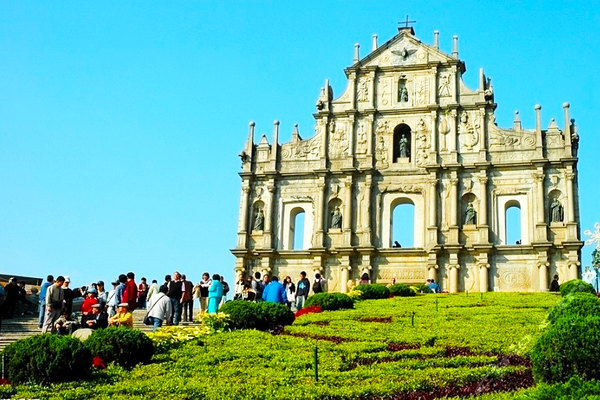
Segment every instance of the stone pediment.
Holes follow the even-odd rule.
[[[448,55],[430,46],[424,44],[407,30],[403,30],[397,35],[379,47],[353,66],[370,67],[368,66],[391,67],[402,67],[416,65],[423,65],[431,62],[436,63],[446,63],[454,59]]]

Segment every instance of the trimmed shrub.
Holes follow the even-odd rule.
[[[544,384],[537,385],[536,387],[527,391],[526,396],[521,397],[531,400],[546,400],[569,399],[595,399],[600,398],[600,381],[587,381],[577,376],[574,376],[565,383],[552,385]]]
[[[295,319],[294,313],[285,305],[277,303],[265,302],[258,302],[260,303],[255,303],[262,317],[262,320],[258,327],[259,330],[267,330],[275,328],[277,326],[292,325]]]
[[[571,280],[563,283],[560,287],[560,292],[562,296],[566,296],[571,293],[582,292],[587,293],[596,294],[596,291],[592,285],[584,281],[579,279],[574,279],[576,280]]]
[[[542,335],[534,345],[531,355],[534,376],[538,382],[554,383],[565,382],[572,376],[580,376],[585,379],[600,379],[600,365],[598,361],[600,357],[600,316],[589,316],[584,318],[558,318]]]
[[[588,293],[576,292],[565,297],[560,300],[555,307],[552,308],[548,316],[548,320],[552,323],[562,317],[575,318],[582,318],[588,316],[600,316],[600,299],[594,295]]]
[[[407,285],[402,283],[398,283],[392,285],[388,287],[390,293],[395,296],[406,297],[411,297],[416,295],[416,292]]]
[[[389,298],[390,293],[389,288],[382,284],[360,284],[354,289],[362,292],[362,299],[380,299]]]
[[[412,286],[410,287],[413,288],[414,288],[415,292],[418,293],[428,294],[433,293],[433,290],[426,284],[423,283]]]
[[[152,340],[144,333],[139,330],[126,327],[108,327],[110,328],[96,330],[84,343],[90,350],[92,355],[100,357],[105,363],[113,362],[125,368],[131,368],[140,363],[148,363],[151,359],[154,353],[154,346]]]
[[[350,309],[354,308],[354,302],[351,297],[346,294],[342,293],[318,293],[308,298],[305,304],[307,306],[317,306],[324,310],[332,311],[342,309]]]
[[[293,323],[294,319],[294,314],[286,305],[267,302],[262,302],[256,303],[243,300],[234,300],[226,303],[221,307],[220,312],[229,315],[231,326],[234,329],[249,329],[268,330],[280,325],[289,325]]]
[[[29,382],[41,384],[47,384],[64,381],[70,381],[84,379],[89,376],[92,363],[92,356],[89,350],[80,340],[67,336],[48,334],[41,334],[17,341],[7,346],[3,353],[7,363],[8,380],[14,385]]]

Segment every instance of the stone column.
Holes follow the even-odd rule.
[[[313,247],[324,247],[324,220],[323,216],[326,214],[325,207],[326,209],[325,201],[326,195],[325,191],[326,187],[325,180],[322,176],[317,183],[317,208],[315,211],[315,222],[313,236]]]
[[[453,264],[449,265],[449,271],[448,275],[449,279],[449,292],[452,293],[457,293],[459,285],[458,284],[458,275],[460,267],[460,265],[456,264]]]
[[[352,175],[346,178],[345,187],[344,215],[342,217],[343,221],[344,243],[345,246],[350,246],[351,233],[352,225]]]
[[[267,185],[268,195],[268,204],[265,208],[269,209],[264,211],[266,212],[264,223],[264,248],[268,249],[272,247],[272,234],[271,232],[272,222],[274,218],[276,206],[275,203],[275,194],[276,188],[274,180],[270,180]]]
[[[570,262],[568,265],[568,280],[571,280],[578,279],[578,269],[579,263],[577,262]]]
[[[349,272],[351,268],[350,263],[350,257],[348,256],[342,256],[340,260],[340,290],[338,290],[342,293],[346,293],[348,292],[347,287],[347,283],[349,279]]]
[[[575,206],[574,195],[573,184],[574,176],[575,176],[573,172],[569,170],[569,171],[565,172],[565,176],[567,188],[567,200],[568,204],[566,205],[567,213],[567,222],[570,223],[575,222],[574,210]]]
[[[250,185],[249,181],[245,180],[242,185],[242,190],[240,204],[240,218],[238,224],[238,239],[237,248],[246,248],[246,244],[248,224],[248,208],[250,189]]]
[[[480,203],[478,219],[478,225],[487,225],[488,223],[487,218],[488,214],[487,199],[487,185],[488,179],[485,175],[485,170],[482,173],[483,176],[479,177],[480,189],[479,197]]]
[[[439,268],[437,264],[429,264],[427,265],[428,273],[428,278],[431,279],[432,279],[437,282],[437,274],[438,268]]]
[[[452,109],[450,114],[451,118],[449,119],[450,125],[449,142],[451,143],[446,143],[446,146],[451,153],[452,153],[456,152],[457,134],[457,123],[456,119],[457,117],[457,113],[456,109]]]
[[[436,189],[437,185],[437,178],[434,176],[430,176],[428,180],[429,190],[429,202],[428,200],[429,206],[429,226],[437,226],[437,193]]]
[[[536,182],[535,202],[536,206],[536,222],[539,224],[545,224],[544,190],[543,184],[544,176],[543,172],[537,171],[533,173],[533,177]]]
[[[541,292],[545,292],[549,290],[548,275],[548,268],[550,264],[547,262],[539,262],[538,264],[539,280],[539,291]]]
[[[451,174],[453,177],[449,180],[450,184],[450,208],[451,206],[450,215],[450,226],[457,226],[457,220],[458,222],[457,215],[458,210],[457,197],[458,197],[457,190],[458,179],[455,177],[456,173]]]
[[[490,264],[488,263],[480,263],[479,266],[479,286],[480,292],[487,292],[489,289],[489,272]]]

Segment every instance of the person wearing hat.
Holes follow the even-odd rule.
[[[81,323],[82,326],[85,326],[86,320],[92,316],[92,307],[99,304],[97,297],[97,289],[92,288],[87,291],[87,296],[84,300],[81,307],[82,318]]]
[[[82,324],[83,328],[84,326],[93,330],[98,329],[105,329],[108,325],[108,316],[106,312],[102,307],[101,304],[96,304],[92,306],[92,312],[85,322],[85,325]]]
[[[117,313],[113,316],[109,318],[109,326],[114,326],[118,327],[121,326],[125,326],[133,328],[133,319],[132,314],[128,311],[129,304],[125,302],[118,304]]]

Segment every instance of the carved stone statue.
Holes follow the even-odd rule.
[[[405,158],[409,157],[409,154],[408,141],[405,134],[402,134],[402,135],[399,142],[399,157],[401,158]]]
[[[339,229],[341,228],[342,220],[342,215],[338,206],[336,206],[334,211],[332,212],[331,216],[331,220],[330,227],[333,228]]]
[[[408,102],[408,91],[404,82],[405,81],[400,81],[398,88],[398,101],[401,102]]]
[[[559,200],[558,199],[554,199],[550,207],[550,221],[553,222],[562,222],[563,220],[563,208]]]
[[[253,230],[263,230],[264,228],[264,214],[262,209],[261,207],[256,214],[253,224]]]
[[[476,212],[474,208],[472,203],[468,203],[465,213],[465,217],[464,222],[465,225],[474,224],[472,225],[476,224]]]

